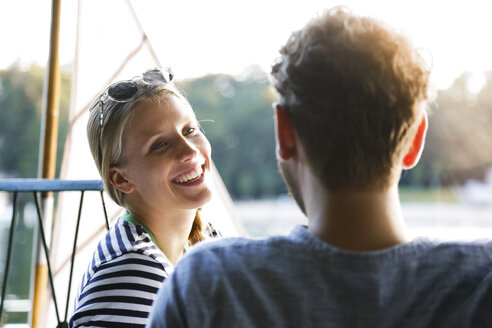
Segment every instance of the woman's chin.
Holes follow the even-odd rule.
[[[200,207],[204,206],[210,202],[212,198],[212,192],[210,188],[207,188],[209,189],[203,191],[203,194],[199,201],[200,203],[201,204],[197,207]]]
[[[186,207],[193,208],[200,208],[204,206],[211,201],[213,195],[212,194],[212,190],[206,186],[202,186],[202,188],[199,192],[195,193],[192,195],[187,195],[186,200],[183,200],[190,205]]]

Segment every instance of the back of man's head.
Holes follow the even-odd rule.
[[[393,169],[409,147],[417,127],[416,121],[421,117],[427,97],[429,72],[423,59],[405,36],[372,18],[355,16],[344,8],[335,8],[315,18],[302,29],[293,33],[287,43],[281,50],[281,58],[272,68],[275,86],[281,97],[280,104],[286,111],[305,150],[308,161],[314,173],[328,190],[335,191],[373,189],[387,186]]]

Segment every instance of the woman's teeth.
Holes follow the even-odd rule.
[[[192,171],[188,173],[178,177],[173,180],[173,182],[178,183],[187,183],[194,180],[198,179],[203,173],[203,170],[201,166],[197,168],[196,168]]]

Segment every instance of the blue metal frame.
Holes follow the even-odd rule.
[[[55,192],[64,191],[102,191],[104,188],[102,180],[75,180],[43,179],[0,179],[0,191],[15,192],[25,192],[34,191],[38,192],[45,191],[51,191]]]

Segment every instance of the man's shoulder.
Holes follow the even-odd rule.
[[[450,279],[459,278],[463,276],[474,277],[478,278],[488,276],[492,271],[492,241],[487,241],[462,242],[437,242],[432,245],[420,260],[420,267],[426,267],[430,269],[426,270],[441,277],[449,277]]]
[[[239,255],[243,253],[250,253],[260,249],[268,250],[268,249],[277,247],[278,243],[286,242],[290,241],[287,236],[277,236],[261,239],[255,239],[244,237],[228,237],[217,239],[204,241],[193,247],[187,256],[200,256],[205,253],[214,254],[221,254],[234,253],[235,255]]]
[[[223,263],[229,266],[231,266],[238,262],[249,262],[262,263],[265,259],[270,258],[272,253],[276,253],[280,249],[287,250],[296,246],[288,236],[275,236],[262,239],[254,239],[243,237],[227,237],[215,240],[204,241],[192,247],[191,249],[180,261],[181,266],[188,265],[192,265],[195,269],[200,266],[204,266],[208,267],[212,270]],[[216,265],[209,265],[212,263]]]
[[[185,257],[189,261],[203,262],[213,258],[218,260],[247,261],[258,263],[269,260],[276,256],[292,258],[300,256],[314,256],[326,259],[335,259],[339,261],[349,262],[378,263],[389,262],[395,265],[400,264],[404,267],[409,264],[406,260],[410,260],[413,264],[430,262],[453,265],[453,263],[459,263],[463,267],[480,264],[487,266],[492,265],[492,240],[487,240],[468,242],[441,241],[424,239],[419,239],[379,252],[347,252],[339,250],[323,242],[310,234],[304,227],[298,226],[289,235],[272,237],[263,239],[254,239],[242,237],[230,237],[202,242],[194,247]]]
[[[450,261],[455,260],[473,262],[483,262],[492,263],[492,240],[478,240],[476,241],[464,242],[448,241],[431,241],[426,243],[430,245],[427,250],[426,255],[430,257],[436,257],[437,259]]]

